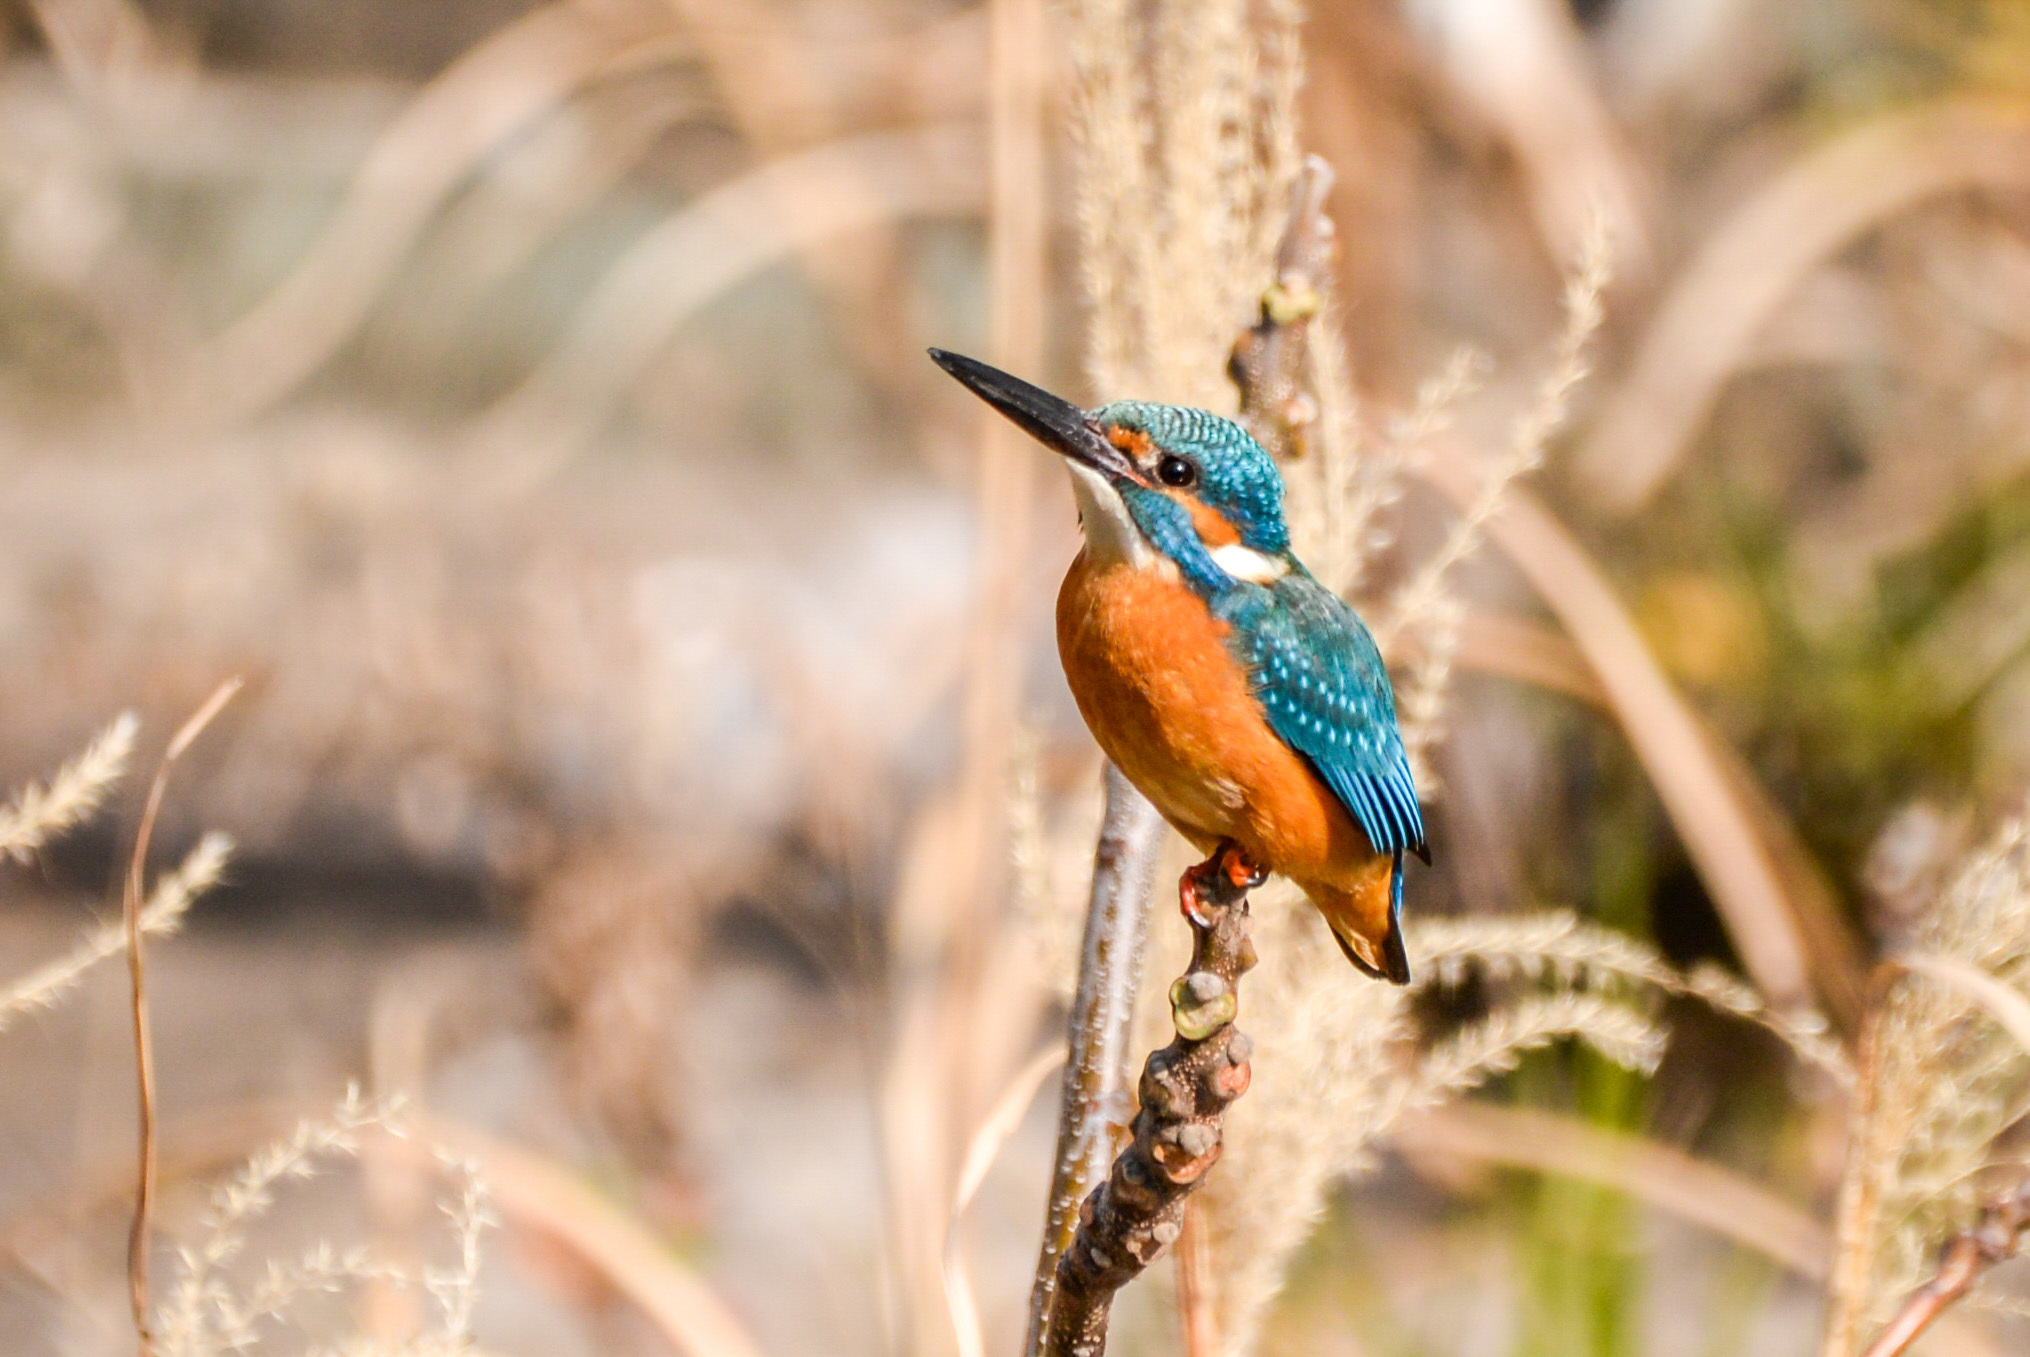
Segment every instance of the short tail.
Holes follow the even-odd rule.
[[[1387,906],[1382,915],[1379,940],[1373,938],[1368,929],[1359,928],[1357,917],[1348,917],[1365,911],[1351,911],[1329,907],[1320,902],[1333,938],[1349,961],[1365,975],[1406,986],[1412,978],[1400,921],[1403,889],[1403,851],[1397,849],[1392,856],[1387,887]]]

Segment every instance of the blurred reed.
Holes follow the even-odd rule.
[[[31,784],[17,792],[0,819],[0,856],[27,863],[57,838],[89,821],[124,777],[139,729],[138,717],[124,712],[45,784]],[[0,988],[0,1032],[26,1014],[59,1004],[95,966],[129,950],[129,926],[122,921],[95,927],[70,953],[43,965]],[[203,836],[178,867],[160,877],[139,906],[136,924],[143,935],[168,935],[178,930],[189,908],[222,878],[231,850],[231,839],[214,831]]]
[[[398,1107],[369,1104],[354,1089],[326,1118],[304,1121],[286,1138],[255,1152],[229,1180],[214,1189],[194,1239],[177,1250],[178,1272],[154,1319],[153,1336],[163,1357],[209,1357],[248,1350],[264,1343],[274,1331],[302,1323],[299,1313],[326,1297],[372,1286],[426,1294],[436,1307],[436,1320],[416,1333],[391,1338],[372,1333],[318,1337],[338,1350],[417,1357],[444,1357],[473,1349],[472,1320],[478,1297],[482,1235],[491,1222],[488,1190],[473,1162],[442,1151],[437,1158],[450,1187],[441,1204],[449,1238],[450,1265],[411,1270],[377,1257],[366,1247],[339,1248],[321,1239],[299,1257],[285,1260],[270,1253],[252,1279],[236,1276],[232,1265],[249,1250],[256,1224],[276,1206],[279,1190],[329,1171],[333,1162],[361,1158],[374,1135],[408,1139],[414,1134]]]
[[[2030,840],[2020,819],[2011,818],[1959,865],[1901,943],[1910,967],[1885,973],[1866,1035],[1843,1186],[1824,1357],[1848,1357],[1924,1277],[1941,1242],[1970,1225],[1999,1183],[2021,1177],[2019,1154],[1997,1140],[2022,1119],[2030,1089],[2030,1053],[2023,1024],[2000,1021],[1973,989],[1949,981],[1955,967],[1989,978],[2020,1006],[2030,978]]]
[[[135,715],[127,713],[117,718],[81,753],[44,784],[32,783],[17,792],[10,805],[0,812],[0,854],[25,864],[54,837],[88,820],[125,773],[140,723]]]

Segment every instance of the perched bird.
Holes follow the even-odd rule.
[[[1184,908],[1192,909],[1194,875],[1224,867],[1237,877],[1280,872],[1308,893],[1351,962],[1368,974],[1406,984],[1410,970],[1399,923],[1404,852],[1428,858],[1419,804],[1396,720],[1392,687],[1374,640],[1352,608],[1312,576],[1290,551],[1280,473],[1262,447],[1240,425],[1200,409],[1122,401],[1088,411],[977,360],[933,348],[932,360],[1067,462],[1086,539],[1058,594],[1057,631],[1062,663],[1080,711],[1103,751],[1189,841],[1210,856],[1180,884]]]

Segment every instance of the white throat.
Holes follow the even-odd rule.
[[[1150,545],[1133,520],[1121,495],[1105,475],[1089,467],[1067,461],[1089,553],[1096,565],[1124,564],[1145,569],[1156,564],[1170,565]]]

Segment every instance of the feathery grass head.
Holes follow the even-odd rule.
[[[127,771],[140,724],[131,711],[120,715],[46,784],[29,784],[0,813],[0,859],[27,860],[60,835],[91,819]],[[45,963],[0,988],[0,1032],[23,1015],[55,1006],[96,966],[125,950],[125,929],[117,922],[91,929],[68,954]],[[160,878],[141,909],[138,924],[143,935],[175,933],[191,905],[221,879],[231,852],[232,842],[224,833],[206,833],[177,868]]]
[[[436,1320],[419,1332],[393,1340],[354,1334],[319,1350],[425,1357],[446,1357],[471,1350],[483,1232],[490,1223],[488,1192],[472,1161],[441,1151],[432,1152],[452,1187],[440,1204],[450,1236],[451,1263],[434,1267],[404,1267],[382,1259],[366,1248],[338,1248],[321,1239],[290,1263],[270,1257],[247,1277],[234,1266],[248,1250],[250,1230],[275,1206],[280,1188],[327,1172],[334,1163],[359,1158],[375,1135],[410,1140],[414,1135],[398,1104],[368,1102],[353,1088],[327,1118],[302,1122],[290,1135],[250,1156],[231,1179],[215,1188],[195,1238],[178,1247],[178,1276],[159,1309],[155,1329],[162,1357],[212,1357],[255,1350],[290,1328],[299,1309],[309,1300],[372,1285],[416,1292],[435,1302]]]
[[[1254,1352],[1267,1311],[1295,1254],[1320,1219],[1333,1184],[1371,1169],[1390,1138],[1411,1116],[1457,1098],[1516,1067],[1527,1052],[1576,1039],[1623,1068],[1651,1072],[1664,1052],[1658,1002],[1665,997],[1691,998],[1780,1035],[1799,1058],[1838,1078],[1850,1077],[1836,1041],[1810,1016],[1776,1014],[1747,986],[1712,968],[1683,973],[1644,943],[1557,910],[1520,918],[1434,920],[1412,929],[1420,970],[1418,985],[1407,990],[1361,982],[1351,975],[1302,900],[1284,886],[1259,893],[1257,933],[1263,960],[1250,988],[1249,1029],[1259,1052],[1249,1099],[1228,1119],[1228,1152],[1206,1192],[1221,1280],[1221,1329],[1228,1357]],[[1428,1032],[1416,1015],[1417,996],[1476,978],[1490,983],[1495,1006],[1482,1017],[1451,1030]]]
[[[1926,973],[1908,971],[1890,978],[1871,1020],[1843,1185],[1826,1357],[1848,1357],[1864,1331],[1884,1319],[1929,1270],[1938,1243],[1972,1224],[1993,1186],[1997,1137],[2030,1113],[2030,1052],[1969,994]],[[2030,995],[2030,829],[2014,818],[1961,866],[1914,925],[1909,950],[1914,964],[1924,958],[1972,969],[2020,994]]]
[[[0,991],[0,1032],[22,1015],[55,1006],[74,988],[91,968],[125,951],[125,929],[118,920],[91,930],[70,953],[33,970]],[[222,878],[231,850],[231,840],[223,833],[207,833],[177,868],[159,879],[140,913],[140,933],[151,936],[175,933],[191,905]]]
[[[78,757],[65,765],[47,784],[31,784],[18,792],[10,806],[0,810],[0,857],[25,862],[51,840],[91,818],[127,770],[139,725],[138,718],[130,712],[118,716]]]
[[[1294,4],[1276,0],[1257,18],[1246,0],[1209,0],[1145,7],[1123,0],[1084,0],[1075,7],[1074,54],[1078,69],[1076,132],[1081,152],[1079,211],[1083,283],[1089,306],[1088,376],[1104,398],[1132,397],[1230,411],[1235,395],[1224,374],[1235,337],[1250,319],[1272,268],[1288,193],[1299,166],[1293,109],[1300,77]]]

